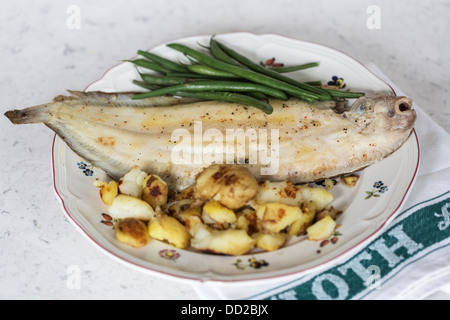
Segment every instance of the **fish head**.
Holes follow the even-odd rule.
[[[357,99],[352,106],[352,111],[353,115],[361,119],[364,119],[365,126],[378,124],[383,126],[385,131],[410,132],[414,126],[416,119],[416,112],[412,108],[413,102],[410,98],[403,96],[388,95],[379,93],[374,94],[369,94]]]

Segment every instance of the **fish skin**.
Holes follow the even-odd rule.
[[[249,139],[244,145],[236,143],[234,151],[244,151],[246,159],[238,159],[260,180],[280,181],[288,179],[294,183],[306,183],[357,171],[383,159],[399,148],[407,139],[412,131],[416,118],[411,99],[383,94],[369,94],[356,100],[349,110],[338,113],[329,108],[318,108],[314,105],[295,99],[285,101],[271,100],[274,111],[270,116],[257,109],[236,104],[211,101],[196,101],[166,97],[161,100],[156,99],[130,100],[131,93],[111,93],[70,91],[71,96],[58,96],[50,103],[19,110],[12,110],[4,113],[14,124],[43,123],[56,132],[74,152],[93,165],[103,170],[114,179],[119,179],[135,166],[147,172],[160,175],[172,189],[180,190],[194,183],[196,175],[212,162],[205,161],[189,164],[177,164],[172,161],[173,151],[179,147],[171,135],[179,128],[190,133],[193,138],[191,153],[193,160],[209,146],[212,141],[197,140],[193,130],[201,123],[201,134],[212,129],[226,137],[226,129],[256,130],[257,132],[278,130],[279,136],[278,141],[273,141],[270,147],[279,146],[278,170],[268,175],[262,174],[261,168],[268,166],[260,163],[247,163],[249,157],[261,151],[261,147],[252,145]],[[224,149],[221,155],[224,162],[229,150]]]

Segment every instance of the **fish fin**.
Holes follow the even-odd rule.
[[[74,96],[77,96],[83,93],[83,91],[74,90],[66,89],[67,92]]]
[[[133,93],[127,92],[120,92],[118,93],[114,92],[88,91],[67,90],[71,96],[65,98],[69,99],[67,100],[73,101],[79,104],[86,104],[86,103],[99,106],[110,107],[120,107],[128,105],[134,105],[131,97]]]
[[[131,98],[131,95],[135,94],[133,93],[135,92],[113,92],[91,91],[83,91],[73,90],[67,89],[66,91],[71,94],[71,96],[78,98],[90,98],[105,99],[117,97],[127,98]]]
[[[133,100],[132,97],[136,92],[112,92],[90,91],[86,92],[82,91],[67,90],[71,95],[72,101],[78,100],[78,103],[87,103],[100,106],[109,107],[141,107],[164,106],[186,104],[199,101],[199,99],[187,97],[175,97],[170,95],[151,97],[150,98]]]
[[[87,97],[89,95],[88,92],[67,89],[66,91],[73,97],[78,98],[78,99],[81,98]],[[95,95],[98,92],[94,92]],[[92,96],[92,93],[91,94]]]
[[[62,102],[71,101],[77,98],[74,95],[70,96],[59,95],[52,99],[54,100],[51,101],[56,102]]]

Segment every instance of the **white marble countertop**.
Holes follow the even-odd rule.
[[[81,90],[100,77],[107,69],[126,57],[132,57],[138,49],[147,48],[185,36],[243,31],[257,33],[274,33],[303,40],[312,41],[338,49],[354,57],[363,63],[373,62],[395,83],[410,96],[445,130],[450,131],[449,80],[448,54],[450,47],[448,39],[450,8],[448,1],[395,1],[381,0],[375,1],[380,9],[380,29],[370,29],[367,25],[369,1],[305,1],[229,0],[225,2],[207,0],[97,1],[3,0],[0,4],[0,68],[1,112],[46,102],[69,89]],[[26,128],[12,125],[5,117],[0,117],[0,152],[2,161],[0,187],[0,299],[199,299],[189,284],[150,276],[129,268],[102,254],[83,237],[68,221],[54,192],[51,170],[51,150],[54,133],[42,125],[31,125]],[[80,9],[79,30],[67,27],[72,3]],[[68,281],[73,266],[77,267],[81,275],[80,288],[71,288]]]

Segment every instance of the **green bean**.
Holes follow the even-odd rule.
[[[266,95],[260,92],[252,91],[248,91],[250,92],[246,92],[246,95],[248,95],[256,99],[261,100],[268,101],[269,99]]]
[[[214,77],[231,78],[239,78],[239,77],[232,73],[231,73],[213,68],[209,66],[199,64],[195,64],[193,65],[186,65],[187,69],[193,72],[198,74],[203,75]]]
[[[207,100],[214,100],[228,102],[237,103],[257,108],[261,110],[267,114],[271,114],[273,111],[273,107],[269,104],[265,102],[244,94],[228,92],[211,92],[213,91],[205,92],[196,92],[178,91],[173,94],[177,96],[197,98]],[[132,99],[137,99],[146,98],[145,94],[137,94],[132,96]]]
[[[238,65],[238,63],[222,50],[219,46],[216,41],[213,41],[213,37],[211,37],[210,41],[210,45],[209,49],[210,49],[212,55],[217,59],[230,64],[234,65]]]
[[[270,67],[267,69],[281,73],[286,73],[295,71],[302,70],[319,66],[319,63],[317,62],[310,62],[312,63],[308,63],[304,64],[295,66],[283,67]]]
[[[343,91],[332,89],[325,89],[335,98],[357,98],[365,95],[365,93],[361,92],[357,92]]]
[[[318,80],[314,81],[310,81],[304,82],[304,83],[308,84],[312,86],[322,86],[322,81]]]
[[[226,46],[221,43],[217,42],[220,48],[224,51],[231,57],[242,64],[254,71],[284,82],[302,89],[311,93],[313,93],[317,96],[319,100],[327,101],[332,99],[332,96],[326,91],[322,89],[317,87],[311,86],[307,84],[299,82],[291,78],[285,76],[277,72],[273,71],[258,64],[245,57],[239,53]]]
[[[146,69],[152,70],[157,72],[166,74],[169,71],[160,65],[151,61],[144,59],[136,59],[134,60],[124,60],[124,62],[129,62],[134,64],[137,66],[142,67]]]
[[[161,57],[157,55],[146,51],[138,50],[138,54],[148,59],[158,63],[165,68],[173,71],[184,72],[186,71],[186,68],[182,65],[165,58]]]
[[[169,72],[165,75],[173,77],[182,77],[187,78],[204,80],[211,79],[217,79],[214,77],[210,77],[203,75],[191,72]]]
[[[161,87],[156,85],[152,85],[148,83],[143,81],[133,80],[132,83],[137,85],[143,88],[150,90],[155,90],[161,88]]]
[[[144,97],[151,97],[158,96],[166,94],[173,94],[174,92],[181,91],[191,92],[192,91],[198,92],[199,91],[218,91],[241,92],[259,92],[279,99],[286,100],[287,96],[283,91],[269,87],[258,84],[242,82],[226,81],[200,81],[198,82],[194,82],[164,87],[150,92],[144,93]]]
[[[184,77],[166,76],[161,76],[152,74],[144,73],[140,73],[140,75],[143,81],[149,84],[156,85],[164,86],[168,86],[180,84],[185,83],[190,81],[194,80],[189,78]]]
[[[216,59],[184,45],[174,43],[172,44],[168,44],[168,47],[188,55],[194,58],[198,61],[217,69],[230,72],[248,80],[284,91],[303,100],[310,102],[314,102],[319,96],[284,82],[239,66],[232,65]]]

